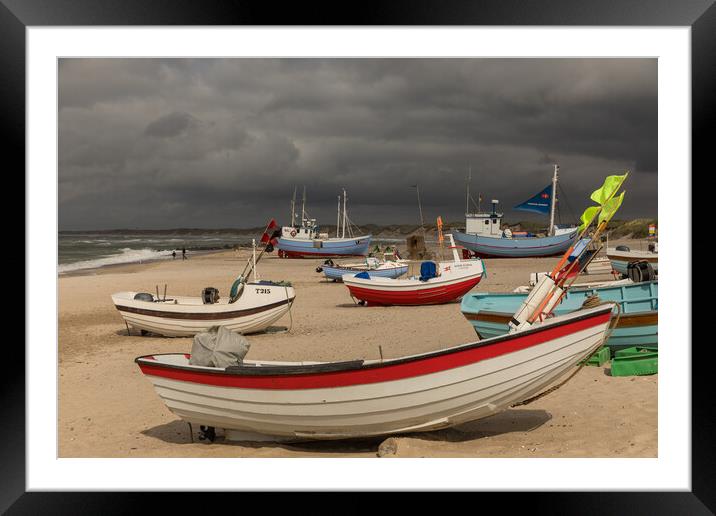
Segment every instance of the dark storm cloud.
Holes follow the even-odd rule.
[[[560,163],[564,216],[583,210],[590,194],[608,173],[632,170],[621,216],[656,216],[657,172],[657,65],[654,59],[178,59],[62,59],[59,70],[59,212],[61,229],[139,227],[242,227],[258,225],[272,215],[285,222],[293,186],[306,186],[310,213],[329,225],[335,218],[336,197],[344,186],[348,191],[350,216],[358,223],[411,223],[417,221],[416,182],[420,186],[426,219],[461,220],[465,205],[465,177],[471,167],[474,198],[481,191],[485,200],[499,198],[511,219],[529,218],[528,214],[511,213],[509,209],[549,183],[553,163]]]
[[[183,133],[196,124],[195,118],[188,113],[174,112],[159,118],[153,121],[146,127],[144,132],[146,135],[167,138],[177,136]]]

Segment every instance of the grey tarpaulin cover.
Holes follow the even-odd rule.
[[[249,350],[250,344],[246,338],[241,334],[235,333],[223,326],[214,326],[206,332],[196,334],[193,341],[191,356],[188,364],[195,365],[224,368],[234,365],[239,365]]]

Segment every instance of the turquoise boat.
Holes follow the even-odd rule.
[[[555,315],[561,315],[580,309],[587,296],[597,295],[604,301],[613,301],[618,303],[621,308],[621,316],[607,343],[612,351],[623,348],[637,346],[657,346],[658,338],[658,280],[617,286],[570,289],[555,310]],[[464,296],[461,305],[461,311],[481,339],[485,339],[508,333],[508,322],[529,294],[523,293],[475,293]]]

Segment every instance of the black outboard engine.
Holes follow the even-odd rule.
[[[627,267],[627,277],[636,283],[656,280],[656,274],[651,264],[646,261],[630,262]]]
[[[207,287],[202,290],[202,300],[204,304],[212,304],[217,303],[220,297],[219,294],[219,290],[213,287]]]
[[[150,293],[141,292],[136,294],[135,295],[133,299],[136,300],[151,302],[154,302],[154,296]]]
[[[331,260],[333,259],[328,259],[324,261],[323,265],[326,266],[333,266],[334,264],[335,263]],[[316,268],[316,272],[320,273],[321,272],[323,271],[323,267],[321,266],[320,266]]]

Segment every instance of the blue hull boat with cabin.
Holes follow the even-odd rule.
[[[316,272],[322,272],[326,278],[334,281],[341,282],[344,274],[356,274],[362,272],[368,272],[373,277],[391,278],[395,279],[407,273],[409,268],[409,262],[402,260],[397,256],[397,252],[393,250],[393,253],[383,253],[386,257],[390,256],[393,259],[387,259],[381,260],[373,256],[367,257],[363,263],[334,264],[332,260],[328,260],[316,269]]]
[[[546,237],[513,235],[510,229],[502,229],[502,213],[497,212],[498,200],[492,200],[492,213],[469,213],[470,192],[468,185],[466,223],[465,232],[453,232],[456,243],[480,257],[501,257],[512,258],[553,256],[564,253],[575,241],[579,230],[573,226],[562,226],[554,224],[559,166],[555,165],[552,183],[528,200],[513,208],[517,210],[537,213],[550,216],[550,226]]]
[[[570,289],[554,311],[554,315],[563,315],[580,309],[587,298],[596,295],[603,301],[614,301],[621,307],[620,318],[607,343],[611,350],[634,346],[658,346],[658,281],[647,282],[588,288]],[[473,293],[465,296],[461,303],[461,312],[471,324],[480,338],[485,339],[508,333],[509,329],[508,323],[515,312],[522,305],[528,294],[522,293]]]
[[[563,254],[575,242],[577,235],[577,228],[571,231],[541,238],[537,237],[510,238],[502,237],[490,237],[459,232],[453,233],[457,243],[481,257],[505,257],[510,258],[533,257],[543,257]]]
[[[372,235],[362,235],[354,236],[353,231],[354,226],[347,217],[346,203],[347,199],[346,191],[343,189],[343,206],[341,212],[341,199],[339,195],[336,237],[329,237],[328,233],[321,232],[316,220],[308,217],[305,208],[306,197],[304,188],[301,222],[300,226],[294,224],[296,218],[295,207],[295,190],[291,211],[291,225],[282,228],[280,237],[277,241],[278,255],[283,258],[309,258],[353,256],[365,256],[368,252]],[[339,238],[338,234],[342,226],[342,232]]]

